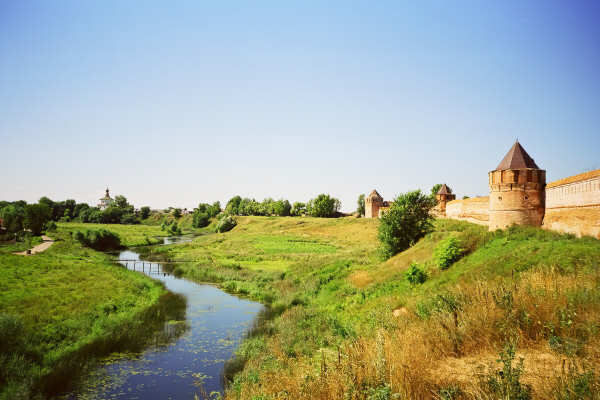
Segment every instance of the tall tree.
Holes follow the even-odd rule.
[[[360,194],[358,198],[357,205],[358,203],[357,212],[358,214],[362,216],[366,215],[365,214],[365,196],[364,194]]]

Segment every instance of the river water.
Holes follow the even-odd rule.
[[[139,271],[163,282],[169,291],[184,296],[187,301],[184,321],[168,321],[159,334],[165,340],[156,340],[141,352],[114,354],[102,360],[100,367],[94,369],[89,376],[77,385],[77,389],[62,398],[70,399],[194,399],[194,394],[203,399],[202,393],[209,394],[214,391],[223,392],[223,373],[225,362],[232,357],[234,351],[263,308],[261,304],[233,296],[211,285],[199,284],[176,277],[163,270],[160,263],[120,261],[125,267]],[[139,260],[140,255],[131,249],[118,253],[119,260]],[[165,244],[187,240],[167,238]]]

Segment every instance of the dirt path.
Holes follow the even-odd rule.
[[[45,235],[42,235],[42,239],[43,241],[42,243],[35,246],[31,249],[30,249],[29,253],[26,251],[14,253],[14,254],[21,255],[31,255],[35,254],[40,253],[46,250],[54,243],[53,239]]]

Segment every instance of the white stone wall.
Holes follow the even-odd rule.
[[[590,179],[566,184],[549,188],[546,189],[546,209],[559,208],[586,207],[600,205],[600,176]]]

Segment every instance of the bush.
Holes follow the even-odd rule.
[[[516,352],[516,345],[510,342],[505,345],[503,350],[499,353],[500,357],[497,361],[503,365],[502,370],[491,373],[483,383],[484,387],[488,393],[494,396],[494,398],[517,400],[527,400],[531,399],[531,389],[528,385],[521,383],[520,379],[523,372],[523,358],[520,358],[519,362],[513,365]]]
[[[57,226],[55,222],[53,221],[51,221],[47,223],[45,229],[48,232],[54,232],[57,230]]]
[[[405,274],[407,281],[412,285],[418,285],[424,283],[427,279],[427,273],[419,267],[417,263],[412,263],[408,269]]]
[[[384,259],[391,257],[399,252],[406,250],[431,231],[433,218],[429,212],[431,208],[435,206],[435,200],[431,197],[423,194],[418,190],[397,196],[387,212],[383,213],[379,227],[378,237],[381,243],[380,251]]]
[[[122,248],[120,237],[116,234],[110,231],[103,229],[98,230],[88,230],[83,232],[77,231],[74,236],[75,240],[79,241],[82,245],[96,250],[103,251],[116,250]]]
[[[215,231],[218,233],[222,233],[227,232],[234,228],[237,224],[237,221],[232,216],[224,214],[223,216],[219,218],[215,227]]]
[[[435,251],[434,257],[436,263],[441,270],[446,270],[463,255],[464,250],[460,248],[459,241],[454,237],[450,237],[440,242]]]
[[[18,318],[10,315],[0,314],[0,354],[7,354],[16,351],[21,347],[23,340],[23,324]]]
[[[199,228],[206,227],[209,223],[210,215],[206,212],[201,212],[201,211],[197,209],[198,210],[194,211],[193,217],[193,221],[192,226],[195,228]]]

